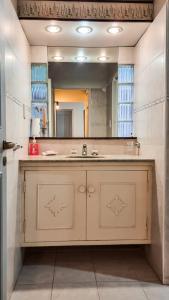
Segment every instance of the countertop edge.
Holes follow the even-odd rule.
[[[104,162],[108,163],[115,162],[154,162],[155,160],[154,158],[134,156],[124,156],[126,155],[119,157],[114,157],[96,158],[75,158],[57,157],[58,158],[50,157],[37,157],[39,158],[33,157],[28,157],[20,159],[19,162],[20,164],[29,163],[52,163],[50,162],[57,163],[95,163],[100,162],[104,163]]]

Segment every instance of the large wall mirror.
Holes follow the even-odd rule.
[[[48,76],[51,82],[53,101],[53,105],[51,113],[53,116],[52,128],[51,129],[52,136],[59,137],[112,137],[119,136],[124,137],[133,135],[133,71],[133,65],[119,65],[115,62],[106,63],[105,60],[109,58],[106,56],[101,56],[97,58],[104,61],[98,62],[86,62],[86,56],[78,56],[74,59],[83,61],[77,62],[49,62],[48,67]],[[59,59],[58,55],[55,59]]]
[[[133,66],[121,66],[120,69],[117,63],[68,63],[61,63],[49,62],[49,78],[51,79],[54,98],[54,125],[53,132],[56,137],[102,137],[125,136],[132,136],[132,124],[133,90]]]
[[[108,56],[98,56],[98,61],[94,62],[86,62],[86,56],[79,55],[74,57],[74,61],[61,61],[64,59],[61,55],[52,56],[48,64],[47,83],[43,82],[37,84],[33,83],[34,92],[33,97],[36,103],[33,103],[34,114],[35,118],[40,111],[41,113],[41,125],[42,131],[41,136],[47,136],[61,138],[73,138],[120,137],[129,137],[133,136],[133,102],[134,86],[133,81],[134,67],[132,64],[126,65],[120,65],[116,62],[105,62],[109,59]],[[35,65],[31,67],[36,73],[35,69],[42,70],[38,72],[45,72],[45,65]],[[37,102],[37,97],[44,101],[47,93],[48,95],[46,104],[43,101]],[[69,55],[69,49],[66,49],[66,50]]]

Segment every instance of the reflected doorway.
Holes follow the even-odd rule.
[[[61,110],[56,110],[56,136],[59,137],[72,137],[72,110],[68,109],[59,109]]]
[[[55,129],[54,127],[55,136],[61,138],[71,138],[76,137],[83,138],[88,136],[88,90],[82,89],[54,89],[54,96],[55,116],[54,114],[55,122]]]

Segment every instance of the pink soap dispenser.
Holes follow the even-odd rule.
[[[35,156],[40,154],[40,146],[38,142],[37,144],[35,137],[33,137],[33,141],[30,143],[29,144],[29,155],[34,156],[35,154]]]

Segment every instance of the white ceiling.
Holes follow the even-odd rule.
[[[62,21],[40,20],[21,20],[21,24],[30,44],[36,46],[43,46],[72,47],[104,47],[127,46],[134,46],[138,41],[151,23],[145,22],[120,22],[116,23],[110,22],[72,21]],[[90,26],[94,29],[90,34],[82,35],[77,32],[76,28],[81,25],[86,25]],[[107,28],[113,25],[121,26],[123,28],[123,32],[115,35],[110,34],[107,32]],[[46,26],[51,25],[58,25],[62,27],[62,31],[58,33],[50,33],[45,30]]]

